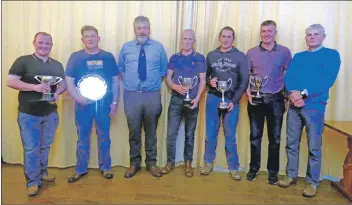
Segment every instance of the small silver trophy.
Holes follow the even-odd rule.
[[[230,78],[226,81],[216,81],[217,83],[216,89],[220,92],[222,93],[222,100],[219,104],[219,109],[222,110],[227,110],[227,108],[229,104],[228,102],[225,102],[224,95],[224,93],[230,89],[232,84],[232,79]]]
[[[56,85],[58,83],[63,80],[61,77],[45,75],[37,75],[33,77],[42,84],[50,86]],[[53,93],[49,92],[43,92],[42,97],[43,98],[36,100],[32,100],[35,101],[52,101],[54,100]]]
[[[252,98],[252,103],[258,104],[263,103],[263,96],[260,95],[260,89],[267,84],[268,80],[268,78],[267,76],[263,77],[257,77],[259,76],[253,77],[255,76],[250,76],[250,83],[255,89],[254,88],[253,93],[251,92],[252,96],[254,93],[254,96]]]
[[[178,80],[179,84],[183,86],[188,88],[188,93],[187,91],[186,97],[183,101],[183,106],[188,107],[192,107],[192,102],[191,104],[192,99],[190,98],[189,93],[192,88],[194,88],[198,81],[198,77],[196,76],[195,76],[192,78],[188,78],[180,76],[179,75]]]

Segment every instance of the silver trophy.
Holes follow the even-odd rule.
[[[232,79],[230,78],[226,81],[216,81],[217,83],[216,89],[220,92],[222,93],[222,100],[219,104],[219,109],[222,110],[227,110],[227,108],[229,104],[228,102],[225,102],[224,95],[224,93],[230,89],[232,85]]]
[[[56,85],[58,83],[63,80],[61,77],[45,75],[37,75],[33,77],[42,84],[50,86]],[[36,100],[32,100],[35,101],[53,101],[55,100],[53,95],[54,94],[49,91],[50,92],[43,92],[42,97],[43,98]]]
[[[198,81],[198,77],[196,76],[195,76],[192,78],[188,78],[180,76],[179,75],[178,80],[179,84],[187,88],[188,88],[188,93],[187,91],[186,97],[183,101],[183,106],[188,107],[192,107],[192,102],[191,104],[192,99],[190,98],[189,93],[192,88],[194,88]]]
[[[255,89],[253,90],[252,88],[251,91],[254,91],[250,93],[255,96],[252,97],[252,103],[258,104],[263,103],[263,98],[260,94],[260,89],[267,84],[268,80],[268,78],[267,76],[263,77],[257,77],[259,76],[253,77],[255,76],[250,76],[250,83]]]
[[[76,88],[79,95],[84,98],[90,103],[96,102],[104,97],[107,91],[107,85],[105,80],[100,76],[96,74],[89,74],[84,76],[78,81],[77,86]]]

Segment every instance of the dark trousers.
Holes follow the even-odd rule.
[[[167,163],[175,163],[176,147],[176,142],[179,128],[181,120],[184,115],[185,119],[185,137],[184,158],[185,161],[192,161],[193,159],[194,139],[194,135],[197,123],[197,119],[199,108],[191,109],[183,107],[183,98],[176,95],[172,95],[170,101],[168,112],[168,118],[167,141]]]
[[[145,92],[131,91],[124,90],[123,98],[124,104],[124,109],[127,120],[129,131],[130,157],[130,165],[133,166],[139,167],[141,163],[141,130],[143,124],[145,135],[145,147],[146,157],[145,162],[147,166],[151,166],[156,164],[157,150],[157,138],[156,133],[158,121],[162,111],[162,108],[160,91]]]
[[[247,109],[249,117],[250,125],[250,133],[251,153],[250,170],[255,171],[259,171],[261,162],[261,145],[263,133],[264,123],[266,117],[267,125],[267,129],[269,142],[268,151],[268,156],[267,167],[269,174],[277,174],[279,170],[280,140],[283,117],[285,107],[284,102],[284,98],[281,93],[277,93],[269,97],[264,98],[264,103],[256,105],[251,105],[249,102]]]

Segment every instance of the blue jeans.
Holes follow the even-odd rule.
[[[94,119],[95,123],[97,138],[98,151],[99,171],[106,171],[111,169],[111,165],[110,146],[111,142],[110,137],[110,116],[109,118],[110,106],[109,108],[110,103],[102,100],[101,100],[94,103],[82,106],[76,102],[75,109],[75,121],[77,128],[78,137],[76,154],[77,160],[76,169],[76,173],[82,174],[87,172],[90,155],[90,139],[92,131],[92,125]]]
[[[322,135],[324,127],[324,112],[317,110],[307,110],[303,108],[298,108],[291,105],[288,111],[287,116],[287,140],[286,151],[288,159],[286,171],[288,176],[292,178],[296,178],[298,174],[299,158],[299,148],[301,140],[301,134],[304,126],[306,126],[306,129],[308,141],[309,154],[308,159],[308,163],[306,175],[306,179],[307,183],[317,186],[319,185],[319,179],[321,170],[322,150]]]
[[[194,139],[194,135],[196,127],[199,108],[191,109],[187,108],[183,106],[183,98],[176,95],[172,95],[170,101],[168,112],[168,118],[167,141],[167,163],[175,163],[176,147],[176,143],[179,127],[183,115],[185,118],[185,137],[184,158],[185,161],[193,161]]]
[[[205,148],[204,161],[207,163],[213,163],[216,156],[217,138],[219,130],[220,124],[220,116],[222,116],[225,139],[225,147],[227,159],[229,170],[238,170],[239,166],[239,160],[237,151],[236,134],[236,128],[238,123],[239,109],[239,104],[235,104],[234,108],[231,112],[227,112],[222,114],[218,110],[218,105],[221,101],[221,98],[218,97],[209,93],[208,94],[206,104],[206,135]],[[230,102],[230,99],[225,99],[226,102]]]
[[[18,117],[17,119],[20,131],[21,138],[23,147],[24,161],[24,172],[26,180],[27,187],[41,184],[41,177],[48,174],[47,170],[48,162],[48,158],[50,150],[51,144],[52,144],[59,121],[59,117],[57,112],[53,112],[46,116],[35,116],[20,112],[18,112]]]

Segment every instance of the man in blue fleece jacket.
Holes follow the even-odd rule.
[[[284,79],[287,91],[289,92],[290,104],[287,116],[287,140],[286,151],[288,160],[286,169],[287,177],[279,182],[279,186],[284,187],[288,187],[296,182],[298,173],[299,155],[299,146],[301,138],[301,134],[304,126],[306,126],[308,140],[309,153],[307,170],[306,175],[307,186],[303,192],[303,196],[312,197],[316,195],[317,186],[319,185],[319,180],[321,169],[321,159],[322,153],[321,149],[322,143],[322,136],[324,125],[324,117],[327,101],[329,97],[329,91],[336,79],[339,71],[341,62],[339,53],[336,50],[323,47],[322,44],[325,38],[325,29],[319,24],[313,24],[306,29],[306,42],[309,50],[298,53],[294,56]]]
[[[209,88],[206,103],[206,130],[205,151],[204,158],[205,164],[200,173],[208,176],[213,169],[213,163],[216,154],[217,138],[220,125],[220,120],[219,116],[222,114],[225,141],[225,145],[228,167],[232,178],[239,181],[241,178],[238,172],[239,163],[236,140],[236,129],[238,121],[239,109],[239,102],[241,97],[247,88],[249,77],[249,63],[245,54],[232,46],[235,38],[235,32],[231,27],[227,26],[220,31],[219,38],[221,46],[212,51],[208,54],[206,59],[207,63],[206,81]],[[217,81],[227,81],[231,79],[232,83],[225,95],[224,100],[229,103],[226,111],[222,112],[218,111],[218,106],[222,99],[222,94],[216,89]]]

